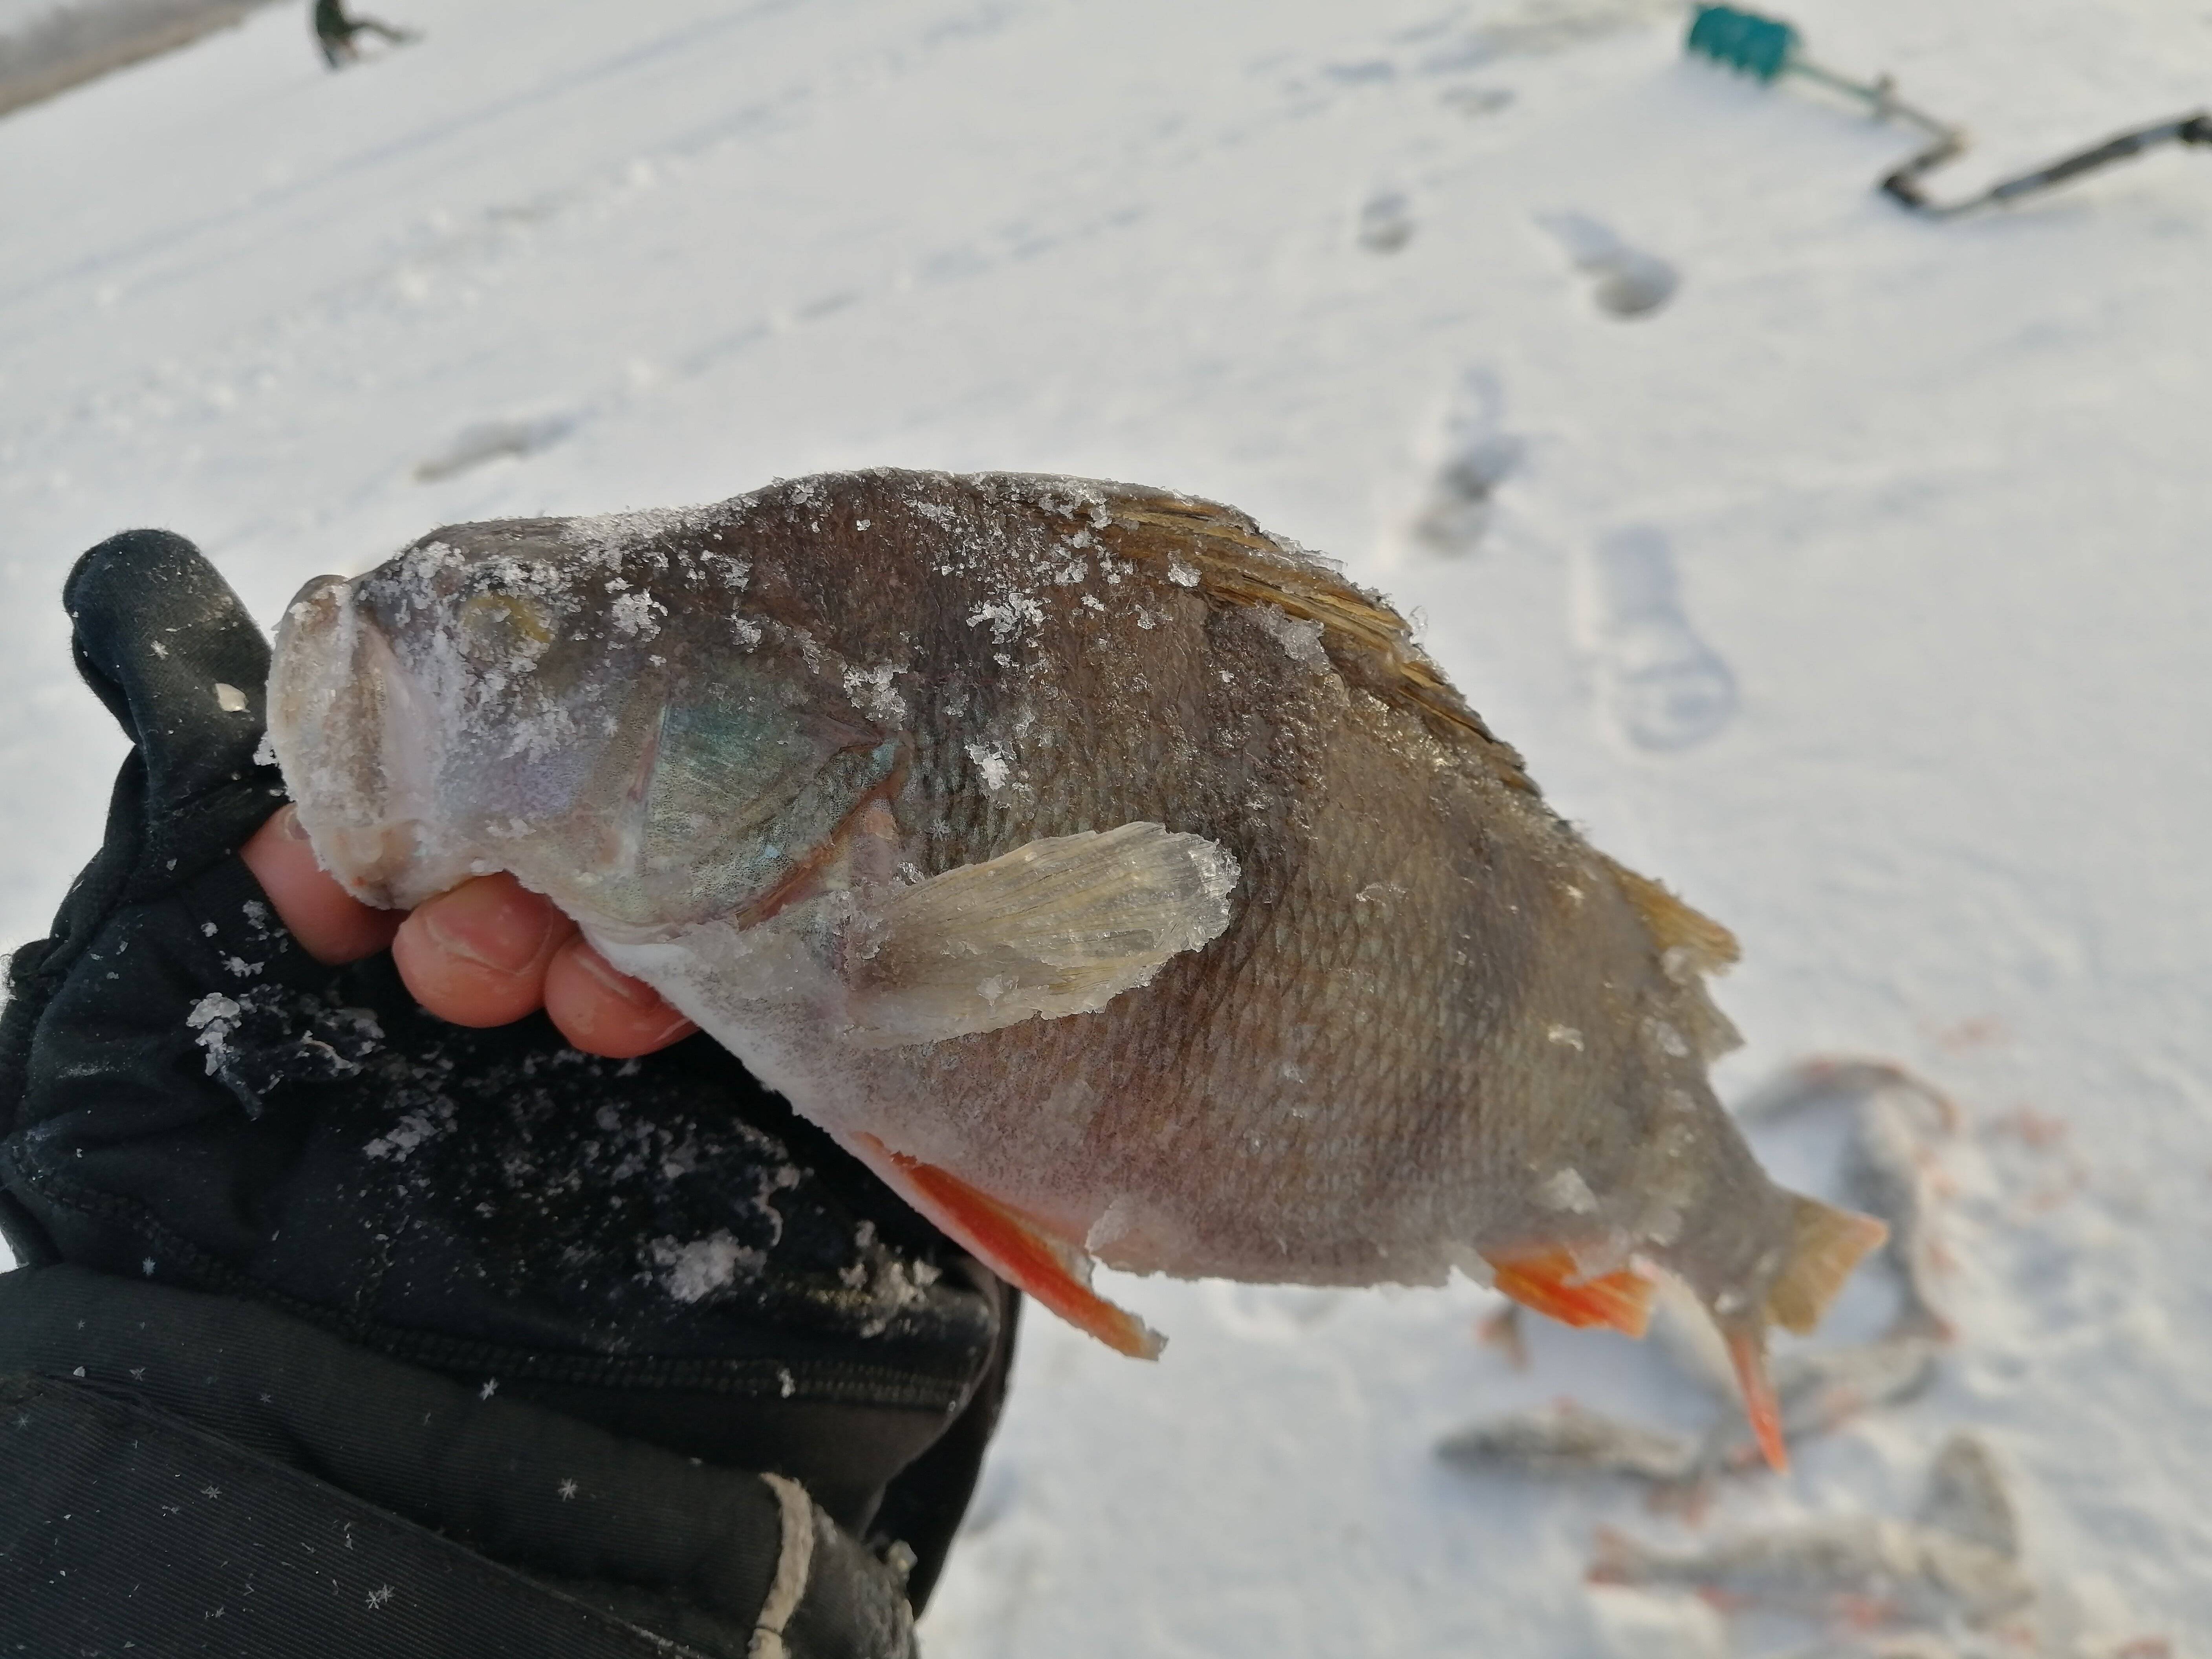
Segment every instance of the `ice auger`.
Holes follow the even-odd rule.
[[[2201,111],[2119,133],[2102,143],[1990,186],[1977,195],[1951,203],[1932,201],[1921,187],[1925,175],[1962,155],[1968,143],[1963,130],[1939,120],[1899,99],[1888,75],[1864,83],[1821,67],[1802,55],[1802,35],[1789,22],[1729,5],[1698,5],[1685,42],[1685,50],[1770,85],[1788,74],[1812,81],[1865,106],[1880,118],[1893,119],[1918,129],[1929,142],[1880,180],[1878,189],[1909,210],[1935,218],[1951,218],[1988,206],[2014,202],[2166,143],[2212,146],[2212,112]]]

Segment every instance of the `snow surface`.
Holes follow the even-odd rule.
[[[1159,1366],[1136,1365],[1037,1316],[975,1517],[924,1630],[937,1656],[1717,1656],[1810,1638],[1581,1579],[1597,1524],[1671,1544],[1815,1513],[1907,1513],[1947,1433],[1978,1430],[2014,1477],[2054,1644],[2087,1651],[2212,1629],[2212,864],[2203,850],[2212,804],[2212,471],[2203,459],[2212,367],[2212,164],[2167,151],[2018,212],[1936,227],[1869,193],[1903,141],[1808,92],[1760,88],[1680,58],[1679,12],[1633,0],[380,0],[427,40],[343,76],[324,73],[291,7],[0,121],[0,593],[7,627],[0,937],[34,935],[94,842],[119,741],[70,672],[57,583],[83,545],[127,525],[163,523],[196,536],[266,618],[308,574],[361,568],[439,521],[708,501],[783,474],[872,463],[1120,476],[1229,500],[1426,613],[1430,647],[1569,814],[1740,932],[1746,962],[1720,993],[1751,1042],[1720,1073],[1735,1094],[1805,1052],[1849,1049],[1909,1063],[1957,1097],[1965,1125],[1942,1150],[1958,1343],[1932,1393],[1802,1449],[1796,1474],[1732,1486],[1693,1529],[1618,1486],[1520,1483],[1444,1467],[1431,1448],[1468,1420],[1564,1395],[1663,1427],[1701,1421],[1705,1396],[1655,1349],[1540,1327],[1526,1373],[1471,1335],[1491,1292],[1339,1294],[1139,1282],[1109,1287],[1173,1338]],[[1801,0],[1791,10],[1823,60],[1899,82],[1980,139],[1957,188],[2212,96],[2212,9],[2169,0]],[[1783,1176],[1831,1182],[1834,1148],[1809,1131],[1768,1142]]]

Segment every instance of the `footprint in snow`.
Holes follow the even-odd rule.
[[[418,483],[429,483],[448,478],[501,458],[526,456],[548,447],[567,436],[578,422],[573,415],[558,414],[538,417],[497,419],[477,423],[460,430],[442,449],[416,464],[412,475]]]
[[[1680,278],[1674,266],[1657,256],[1630,246],[1604,223],[1578,212],[1538,216],[1538,223],[1556,239],[1579,270],[1592,279],[1592,298],[1601,311],[1624,319],[1650,315],[1664,307],[1677,291]]]
[[[1515,93],[1509,88],[1479,85],[1462,85],[1449,88],[1440,94],[1440,100],[1445,106],[1470,118],[1480,118],[1503,111],[1514,101]]]
[[[1631,526],[1607,533],[1585,556],[1579,573],[1585,625],[1598,660],[1601,700],[1622,733],[1639,747],[1660,751],[1685,749],[1708,739],[1729,724],[1738,705],[1735,679],[1726,661],[1697,633],[1682,608],[1672,550],[1663,532],[1650,526]]]
[[[1360,246],[1372,253],[1389,254],[1401,251],[1411,241],[1417,226],[1409,198],[1402,191],[1387,190],[1376,192],[1363,204],[1357,218],[1355,238]]]
[[[1464,373],[1422,450],[1428,480],[1423,495],[1406,526],[1406,537],[1413,545],[1436,554],[1455,556],[1474,550],[1492,520],[1493,492],[1520,467],[1526,449],[1522,439],[1501,430],[1504,396],[1495,376],[1485,369]]]

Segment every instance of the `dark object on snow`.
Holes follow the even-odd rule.
[[[2045,190],[2167,143],[2212,146],[2212,111],[2198,112],[2124,132],[2089,149],[1991,186],[1978,195],[1951,204],[1933,203],[1920,189],[1920,179],[1927,172],[1954,157],[1963,145],[1946,150],[1933,149],[1913,158],[1881,180],[1881,190],[1905,206],[1937,218],[1953,217],[1984,206],[2002,204]]]
[[[227,1606],[225,1652],[374,1651],[403,1658],[659,1652],[644,1632],[694,1655],[898,1656],[911,1646],[905,1600],[926,1597],[964,1506],[1002,1395],[1013,1325],[1012,1296],[712,1043],[701,1038],[636,1062],[601,1061],[568,1049],[543,1016],[488,1031],[448,1027],[413,1006],[386,956],[331,970],[294,946],[234,852],[283,799],[275,769],[256,763],[268,648],[221,578],[182,538],[138,531],[95,547],[65,586],[81,672],[137,743],[117,783],[105,844],[65,899],[51,937],[16,951],[0,1033],[0,1227],[25,1267],[0,1281],[0,1603],[42,1652],[133,1642],[149,1651],[196,1650],[216,1606]],[[356,1586],[346,1539],[382,1574]]]
[[[1856,82],[1816,64],[1802,55],[1802,36],[1790,23],[1734,7],[1703,4],[1697,9],[1684,45],[1686,50],[1769,85],[1788,73],[1801,76],[1862,103],[1880,118],[1896,118],[1921,130],[1931,143],[1881,179],[1877,188],[1902,205],[1929,217],[1950,218],[1988,206],[2009,204],[2168,143],[2212,146],[2212,112],[2199,112],[2126,131],[2086,149],[1997,184],[1973,196],[1949,204],[1934,202],[1921,189],[1924,176],[1963,155],[1968,141],[1963,130],[1942,122],[1897,98],[1893,78],[1886,75],[1869,83]]]
[[[419,38],[417,32],[394,27],[372,18],[349,16],[343,0],[315,0],[313,13],[313,28],[326,64],[334,70],[359,58],[357,37],[365,33],[376,34],[389,45],[405,45]]]

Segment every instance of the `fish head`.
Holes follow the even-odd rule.
[[[692,538],[610,538],[591,520],[526,520],[447,527],[356,579],[317,578],[293,600],[280,627],[270,688],[271,739],[312,841],[331,872],[367,902],[406,908],[475,875],[505,868],[581,920],[641,937],[759,908],[822,860],[857,813],[900,774],[904,743],[855,709],[832,660],[805,631],[746,611],[746,564]]]

